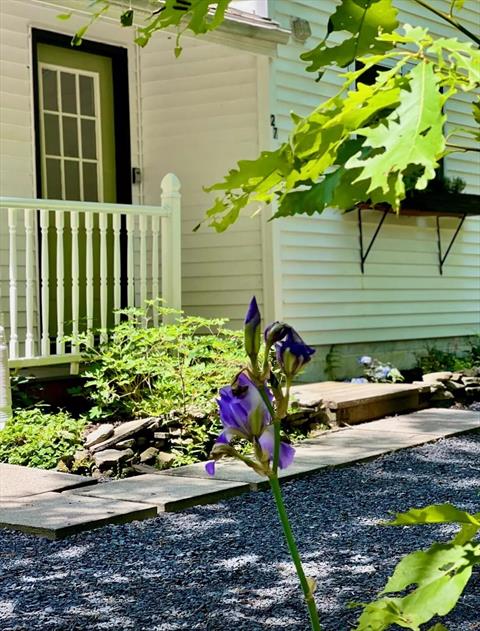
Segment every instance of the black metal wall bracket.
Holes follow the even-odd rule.
[[[443,266],[457,237],[464,222],[466,217],[465,213],[460,218],[458,225],[450,241],[444,254],[442,254],[442,242],[441,237],[440,216],[436,216],[437,238],[438,252],[439,268],[440,274],[443,275]]]
[[[364,249],[363,226],[362,213],[362,209],[359,208],[357,212],[358,212],[358,225],[359,231],[360,253],[361,260],[360,258],[361,273],[364,274],[365,268],[365,263],[367,258],[385,220],[388,213],[388,211],[383,211],[383,214],[367,247],[366,250]]]
[[[365,250],[362,213],[362,209],[358,208],[358,215],[359,240],[360,246],[360,261],[361,273],[365,274],[365,263],[389,211],[388,210],[382,211],[382,215],[370,240]],[[440,216],[436,215],[436,225],[439,271],[443,276],[443,267],[448,256],[462,227],[467,215],[464,214],[459,217],[459,223],[444,253],[442,245],[442,238],[440,222]]]

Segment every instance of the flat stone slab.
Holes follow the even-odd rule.
[[[311,474],[323,468],[358,462],[400,449],[421,445],[441,437],[480,428],[480,413],[458,410],[440,409],[425,410],[406,415],[388,418],[330,432],[326,432],[317,438],[303,441],[295,446],[296,454],[293,464],[284,471],[279,471],[279,478],[286,480]],[[251,489],[259,489],[268,485],[268,481],[238,461],[220,460],[216,466],[215,479],[248,483]],[[204,463],[198,463],[162,472],[157,475],[175,477],[197,477],[203,479],[210,479],[204,468]]]
[[[49,492],[26,497],[14,497],[0,501],[0,527],[11,529],[42,536],[51,539],[60,539],[76,533],[100,527],[109,524],[118,524],[155,517],[157,513],[156,506],[143,503],[103,499],[86,496],[75,495],[71,492],[65,493]]]
[[[150,417],[150,418],[134,420],[123,423],[115,428],[112,436],[101,442],[93,444],[89,449],[92,454],[106,449],[151,426],[155,419]]]
[[[348,382],[328,382],[321,382],[294,386],[291,390],[292,397],[298,401],[300,405],[311,407],[315,407],[323,402],[325,404],[333,409],[356,405],[374,401],[387,397],[402,397],[405,393],[418,391],[419,387],[411,384],[370,383],[360,384]]]
[[[437,437],[447,436],[480,428],[480,412],[468,410],[460,410],[444,408],[432,408],[412,413],[370,422],[360,425],[356,425],[354,429],[363,431],[396,432],[418,433],[427,434]]]
[[[96,480],[92,478],[49,470],[35,468],[9,464],[0,464],[0,501],[6,498],[15,497],[22,497],[54,491],[61,491],[88,485],[96,484]]]
[[[109,482],[102,484],[90,489],[71,491],[72,495],[93,497],[140,502],[144,502],[156,506],[158,510],[167,512],[180,510],[191,506],[216,502],[216,501],[237,495],[249,490],[248,484],[234,481],[225,481],[213,478],[207,479],[184,477],[165,476],[158,474],[146,474],[127,479]]]
[[[205,463],[197,463],[163,471],[159,471],[156,475],[172,478],[193,478],[207,480],[217,480],[235,482],[247,484],[253,490],[268,485],[268,480],[258,474],[244,464],[235,460],[223,459],[216,463],[216,469],[214,477],[209,476],[205,470]]]

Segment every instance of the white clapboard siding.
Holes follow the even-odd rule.
[[[439,274],[435,218],[388,217],[382,228],[365,264],[365,275],[360,272],[359,238],[356,213],[345,215],[328,210],[322,215],[292,217],[279,222],[280,263],[278,273],[281,298],[277,317],[294,323],[312,344],[328,344],[403,340],[468,335],[478,332],[480,284],[479,280],[480,258],[479,235],[480,223],[478,218],[467,219],[444,266],[443,275]],[[287,27],[292,16],[308,19],[313,35],[304,45],[292,40],[288,45],[279,46],[279,58],[274,62],[275,84],[275,112],[280,139],[284,139],[292,126],[289,114],[292,110],[302,115],[309,113],[320,101],[333,95],[342,81],[336,71],[328,70],[320,82],[315,84],[316,75],[305,72],[305,65],[299,58],[300,53],[314,46],[325,35],[328,18],[337,4],[332,0],[275,0],[269,4],[273,11],[272,18]],[[446,157],[446,172],[450,177],[459,176],[467,182],[466,192],[479,194],[478,154],[456,154]],[[448,110],[454,124],[473,127],[468,97],[457,95]],[[409,0],[398,0],[395,4],[401,7],[400,19],[417,24],[422,10]],[[437,35],[454,35],[447,24],[429,14],[425,16],[425,24]],[[382,214],[371,212],[364,214],[364,242],[368,243]],[[441,218],[442,236],[445,248],[456,226],[457,219]],[[473,3],[467,1],[468,10],[465,17],[474,31],[480,18]],[[448,6],[443,0],[436,2]]]
[[[55,6],[33,0],[9,0],[0,2],[0,195],[8,197],[33,198],[37,196],[35,177],[35,154],[31,49],[30,28],[37,28],[71,35],[87,22],[86,14],[74,14],[69,21],[59,21],[57,14],[64,12],[60,4]],[[140,163],[137,105],[137,52],[132,40],[131,29],[121,29],[114,22],[102,20],[89,28],[88,36],[90,40],[128,48],[132,161],[135,166]],[[3,217],[0,223],[0,278],[7,279],[8,256],[6,246],[8,234],[6,222]],[[18,272],[20,281],[25,278],[25,239],[19,235]],[[22,312],[23,304],[19,297],[20,312],[18,318],[20,337],[24,337],[25,316]],[[2,294],[0,304],[1,312],[8,315],[8,299]],[[134,187],[133,201],[138,203],[140,196],[139,187]],[[35,299],[35,324],[38,320],[38,295]],[[159,171],[157,177],[158,182],[165,173]],[[7,332],[8,336],[8,317],[6,318]]]
[[[205,226],[194,234],[193,228],[202,219],[212,197],[204,192],[202,187],[221,179],[239,158],[254,158],[258,152],[257,83],[256,59],[254,55],[200,39],[182,38],[183,52],[178,60],[173,55],[174,40],[159,32],[141,52],[142,102],[145,196],[146,203],[157,203],[159,194],[158,183],[155,174],[166,170],[175,172],[182,183],[182,267],[183,287],[182,304],[187,312],[209,317],[229,317],[233,326],[239,326],[244,315],[245,308],[254,293],[262,303],[262,253],[259,218],[244,217],[226,233],[218,234]]]

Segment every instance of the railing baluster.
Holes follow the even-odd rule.
[[[56,301],[57,317],[56,354],[63,354],[65,349],[64,334],[64,316],[65,306],[64,283],[64,211],[55,211],[55,217],[56,239]]]
[[[26,325],[25,348],[25,357],[34,357],[34,306],[35,282],[34,265],[35,261],[34,230],[34,209],[24,209],[24,221],[26,236]]]
[[[80,290],[79,283],[79,215],[78,211],[72,211],[70,216],[71,236],[72,241],[71,250],[71,263],[72,285],[71,305],[72,309],[72,336],[75,340],[79,333],[79,294]],[[72,344],[72,353],[78,353],[78,344],[74,341]]]
[[[141,215],[139,220],[140,238],[140,304],[142,308],[145,308],[145,304],[147,299],[147,242],[146,238],[147,230],[147,215]],[[146,319],[143,319],[143,326],[146,326]]]
[[[155,215],[151,217],[152,237],[152,297],[154,300],[158,299],[160,295],[159,274],[159,217]],[[159,319],[158,318],[158,311],[154,307],[153,314],[153,322],[154,326],[158,326]]]
[[[119,214],[114,214],[112,218],[113,238],[114,262],[114,271],[113,276],[114,290],[114,323],[117,324],[120,322],[120,313],[117,312],[121,307],[121,241],[120,243],[121,217]]]
[[[87,342],[92,347],[94,342],[93,329],[94,294],[93,271],[93,235],[94,217],[92,212],[85,212],[85,219],[86,245],[86,303],[87,337]]]
[[[126,225],[127,227],[127,297],[128,307],[135,307],[135,302],[134,263],[134,254],[135,218],[133,215],[127,215]]]
[[[17,323],[18,303],[18,289],[17,284],[18,280],[17,257],[17,243],[16,230],[17,222],[16,209],[8,208],[9,253],[9,304],[10,326],[9,355],[13,359],[18,357],[19,348]]]
[[[41,356],[50,356],[49,318],[49,304],[50,300],[49,291],[49,253],[48,249],[49,243],[48,237],[49,221],[49,217],[50,211],[41,209],[40,214],[41,255],[41,271],[40,275],[41,289]]]
[[[100,306],[101,326],[100,341],[103,343],[108,340],[107,328],[108,322],[108,276],[107,253],[107,239],[108,217],[107,213],[100,213],[99,216],[100,240]]]

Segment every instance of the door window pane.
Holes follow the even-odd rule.
[[[46,113],[44,117],[45,150],[47,155],[60,155],[60,145],[59,122],[59,115]]]
[[[79,162],[70,160],[65,160],[64,164],[65,174],[65,199],[70,200],[80,200],[80,190],[79,167]]]
[[[87,201],[98,201],[98,186],[97,163],[89,163],[83,162],[83,178],[84,200]]]
[[[56,159],[46,158],[46,171],[47,193],[47,197],[51,199],[62,199],[61,165],[60,159]]]
[[[82,125],[82,150],[83,158],[92,159],[96,159],[97,155],[96,148],[96,136],[95,121],[90,119],[82,119],[81,123]]]
[[[81,115],[95,116],[94,86],[93,78],[89,76],[81,75],[79,77],[80,107]]]
[[[42,80],[43,102],[43,109],[49,110],[58,111],[57,86],[57,71],[44,68],[42,71]]]
[[[76,113],[77,110],[76,105],[76,86],[75,75],[73,74],[62,72],[61,75],[61,85],[62,111],[68,113]]]
[[[78,146],[78,137],[77,118],[73,117],[63,116],[63,141],[64,155],[70,157],[78,157],[79,153]]]

